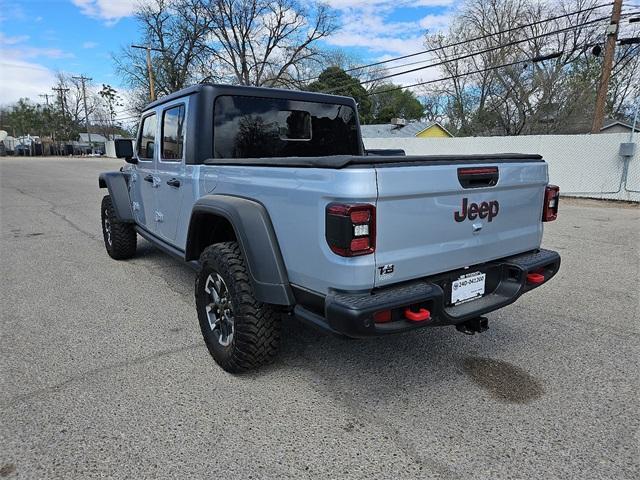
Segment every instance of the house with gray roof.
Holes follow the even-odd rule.
[[[361,125],[362,138],[399,138],[403,137],[434,138],[450,138],[454,136],[440,124],[437,122],[426,122],[418,121],[408,122],[401,119],[393,119],[392,123],[386,124]]]

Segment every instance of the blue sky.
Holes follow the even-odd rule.
[[[10,103],[21,97],[36,99],[38,94],[51,92],[55,72],[59,70],[75,74],[83,74],[93,78],[96,84],[107,83],[120,88],[120,81],[110,55],[139,38],[137,26],[131,15],[135,2],[130,0],[0,0],[0,104]],[[325,41],[328,48],[341,48],[365,61],[373,61],[413,52],[422,48],[422,41],[425,29],[437,30],[447,27],[460,1],[456,0],[324,0],[336,9],[341,29]],[[398,78],[402,82],[414,81],[416,77]]]

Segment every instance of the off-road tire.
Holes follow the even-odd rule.
[[[117,260],[132,258],[136,254],[137,236],[133,224],[121,222],[116,217],[112,201],[109,195],[103,196],[101,207],[101,213],[103,236],[106,250],[110,257]]]
[[[236,242],[223,242],[206,247],[200,257],[201,269],[196,277],[195,288],[196,307],[203,338],[212,357],[227,372],[238,373],[256,368],[270,362],[278,354],[280,339],[281,315],[274,307],[256,300],[242,252]],[[212,330],[206,308],[211,299],[205,288],[209,277],[218,273],[224,282],[232,308],[234,329],[232,338],[227,346],[222,345]]]

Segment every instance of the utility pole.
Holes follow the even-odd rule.
[[[65,93],[70,89],[62,87],[63,83],[60,83],[58,87],[53,87],[52,90],[58,93],[59,98],[62,112],[62,127],[61,131],[63,137],[67,136],[67,133],[65,125],[66,123],[65,100]],[[60,152],[60,146],[58,143],[57,147]]]
[[[50,94],[39,94],[38,96],[43,98],[44,96],[47,107],[49,107],[49,97],[54,97],[54,95]]]
[[[150,94],[150,100],[153,101],[156,99],[153,73],[151,61],[151,51],[165,52],[164,50],[157,48],[146,46],[135,45],[131,45],[131,48],[142,49],[146,50],[146,58],[148,74]]]
[[[89,81],[93,79],[80,75],[82,76],[75,76],[71,78],[75,79],[80,80],[82,84],[83,104],[84,106],[85,120],[91,153],[93,153],[93,149],[91,137],[90,126],[88,116],[88,111],[87,107],[86,94],[85,81]]]
[[[610,24],[607,28],[607,36],[601,74],[597,93],[592,126],[591,133],[599,133],[604,123],[604,116],[609,83],[615,51],[615,47],[618,35],[622,4],[622,0],[614,0]]]
[[[39,97],[44,97],[45,99],[46,104],[47,108],[47,111],[49,111],[49,97],[54,97],[54,95],[50,94],[39,94]],[[53,131],[52,130],[50,134],[52,142],[53,141],[55,141]],[[51,117],[48,112],[47,115],[49,118],[50,119]]]
[[[636,127],[640,110],[640,98],[639,96],[636,100],[636,105],[633,123],[632,122],[632,127],[629,138],[629,143],[633,142],[633,139],[636,131]]]
[[[53,87],[51,90],[55,91],[53,92],[58,92],[58,96],[60,97],[60,108],[62,108],[62,117],[64,118],[67,114],[64,109],[64,96],[65,92],[67,92],[70,90],[67,88],[57,87]]]
[[[65,92],[69,91],[69,89],[67,88],[57,87],[53,87],[52,90],[58,92],[59,97],[62,111],[63,118],[67,117],[66,116],[65,107]]]

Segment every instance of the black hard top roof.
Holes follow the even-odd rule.
[[[349,97],[333,95],[304,91],[264,87],[240,86],[204,83],[187,87],[163,97],[147,105],[145,110],[154,108],[172,100],[210,89],[216,91],[217,95],[238,95],[284,99],[303,101],[349,105],[355,107],[355,102],[353,98]]]

